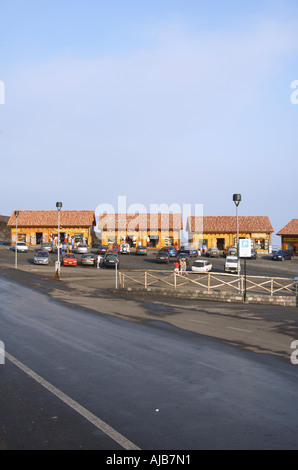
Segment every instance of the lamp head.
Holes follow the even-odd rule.
[[[58,211],[60,211],[62,206],[62,202],[56,202],[56,206]]]
[[[240,204],[241,198],[241,194],[233,194],[233,200],[236,206],[238,206]]]

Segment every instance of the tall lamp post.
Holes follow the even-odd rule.
[[[233,194],[233,200],[235,204],[236,208],[236,214],[237,232],[237,265],[238,283],[238,289],[240,293],[240,271],[239,252],[239,232],[238,213],[238,207],[241,201],[241,194]]]
[[[60,274],[60,213],[62,206],[62,202],[56,202],[56,207],[58,211],[58,242],[57,246],[58,254],[58,260],[56,272],[56,276],[59,280]]]
[[[15,252],[15,268],[17,268],[17,243],[18,239],[17,232],[17,218],[19,214],[19,211],[15,211],[14,213],[16,218],[16,237]]]

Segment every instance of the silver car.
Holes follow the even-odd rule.
[[[78,253],[84,254],[88,252],[88,250],[87,245],[79,245],[76,250],[77,254]]]
[[[39,251],[34,257],[34,264],[41,264],[46,265],[44,264],[49,264],[49,255],[47,251]]]
[[[95,258],[93,254],[85,254],[87,255],[83,255],[81,259],[81,264],[84,265],[90,265],[95,266],[95,262],[96,264]]]
[[[15,242],[13,246],[10,248],[15,251],[17,246],[17,251],[20,252],[26,252],[28,251],[28,247],[25,242],[20,241],[16,242]]]

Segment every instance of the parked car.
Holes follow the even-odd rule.
[[[42,243],[41,245],[41,249],[49,252],[52,250],[52,244],[50,243]]]
[[[84,265],[95,266],[96,262],[95,256],[92,254],[86,254],[81,257],[81,264]]]
[[[136,255],[147,255],[147,247],[145,246],[139,245],[138,247],[137,245],[136,251]]]
[[[77,266],[77,259],[75,255],[71,253],[66,253],[63,257],[62,262],[63,266]]]
[[[236,273],[238,272],[238,257],[236,256],[227,256],[225,262],[225,272]],[[239,269],[240,271],[241,267],[239,264]]]
[[[123,243],[121,244],[120,245],[120,253],[123,254],[130,254],[130,245],[127,243]]]
[[[179,260],[183,260],[186,261],[186,264],[189,264],[190,259],[190,255],[186,252],[182,251],[184,252],[180,251],[182,252],[178,253],[177,258],[178,262]]]
[[[82,245],[78,245],[76,249],[76,252],[79,254],[83,254],[84,252],[84,254],[88,252],[88,248],[87,245],[83,244]]]
[[[45,265],[49,264],[49,262],[50,260],[48,251],[42,250],[43,251],[38,251],[36,255],[34,257],[34,264],[40,264]]]
[[[227,256],[237,256],[237,248],[233,246],[229,246],[231,247],[227,247],[224,252],[224,256],[226,257]]]
[[[192,247],[188,248],[184,248],[184,247],[179,250],[178,249],[178,254],[181,253],[187,253],[190,257],[194,257],[198,256],[198,251],[197,249]]]
[[[106,245],[100,245],[98,249],[98,254],[104,255],[109,251],[109,247]]]
[[[115,267],[117,263],[117,267],[119,264],[119,259],[117,255],[118,254],[112,253],[106,253],[106,254],[103,260],[102,266],[105,268],[111,267]]]
[[[220,256],[220,252],[219,252],[218,248],[210,248],[208,249],[207,250],[205,256],[210,257],[218,257]]]
[[[176,257],[177,255],[177,249],[173,246],[169,246],[171,247],[165,247],[161,248],[160,252],[161,251],[164,251],[168,253],[170,257]]]
[[[17,252],[26,252],[28,251],[28,247],[25,242],[19,241],[17,242],[15,242],[11,248],[12,250],[16,251],[17,248]]]
[[[291,250],[280,250],[278,251],[272,255],[272,259],[274,260],[278,260],[283,261],[287,259],[291,259],[292,255],[292,254]]]
[[[159,263],[169,263],[169,260],[170,256],[168,252],[164,250],[160,250],[156,255],[156,262]]]
[[[250,259],[256,259],[257,257],[257,252],[255,250],[251,250],[251,255]]]
[[[201,259],[203,260],[196,260],[193,264],[191,269],[195,272],[207,272],[211,271],[212,267],[212,265],[210,261]]]

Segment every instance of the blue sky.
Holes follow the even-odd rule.
[[[0,150],[1,160],[0,213],[8,215],[15,209],[26,210],[54,209],[56,201],[63,201],[63,209],[94,209],[101,204],[109,204],[117,210],[118,196],[125,196],[128,209],[136,203],[149,210],[151,205],[175,206],[202,204],[204,215],[235,215],[232,193],[242,193],[239,215],[268,215],[276,232],[293,218],[297,218],[297,147],[298,106],[291,102],[291,83],[298,78],[298,3],[293,0],[228,1],[172,0],[108,0],[69,1],[0,0],[1,27],[0,32],[0,80],[5,86],[5,103],[0,105]]]

